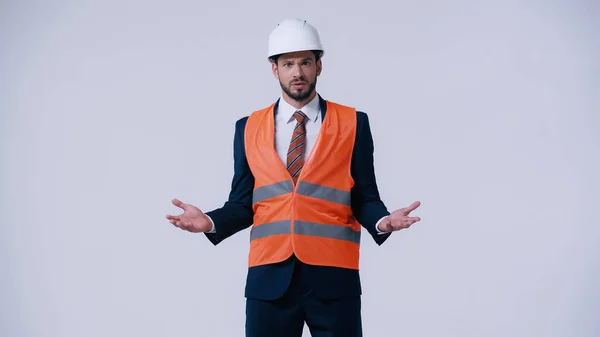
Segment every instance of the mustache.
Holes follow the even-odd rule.
[[[288,83],[291,85],[292,85],[299,82],[304,82],[308,83],[307,79],[304,77],[300,77],[302,78],[298,78],[293,80]]]

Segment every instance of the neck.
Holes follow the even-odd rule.
[[[297,109],[299,109],[303,107],[308,103],[315,97],[317,93],[315,89],[310,96],[304,100],[301,101],[297,101],[288,96],[285,92],[282,92],[282,96],[285,101],[289,104]]]

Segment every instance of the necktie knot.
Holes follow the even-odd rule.
[[[295,111],[294,115],[293,115],[297,122],[300,123],[304,122],[308,117],[300,110],[296,110],[298,111]]]

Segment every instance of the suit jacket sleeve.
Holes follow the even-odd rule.
[[[206,213],[213,221],[215,228],[215,233],[205,233],[208,239],[215,245],[236,233],[250,227],[253,223],[252,196],[254,185],[254,178],[250,170],[245,153],[244,138],[244,131],[248,116],[238,120],[235,125],[235,131],[233,148],[234,164],[234,172],[229,197],[222,207]]]
[[[351,191],[351,200],[353,213],[357,220],[371,235],[377,244],[380,245],[390,236],[390,233],[380,234],[376,228],[376,224],[381,218],[390,214],[385,205],[380,198],[374,170],[374,146],[368,117],[366,113],[357,110],[357,130],[351,165],[351,171],[355,184]]]

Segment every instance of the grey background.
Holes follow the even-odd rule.
[[[169,224],[164,215],[180,211],[169,203],[173,196],[208,210],[221,206],[228,196],[232,172],[232,140],[235,120],[275,101],[280,91],[266,58],[268,32],[284,17],[301,17],[317,26],[327,49],[318,88],[325,98],[359,108],[369,114],[375,143],[375,166],[382,196],[391,211],[420,199],[422,205],[415,213],[424,219],[409,230],[395,234],[380,248],[367,237],[362,249],[363,309],[365,336],[587,337],[600,336],[600,235],[598,215],[600,158],[598,1],[325,1],[220,1],[59,1],[3,1],[0,6],[0,95],[2,162],[0,256],[0,335],[8,337],[181,336],[242,336],[248,231],[241,232],[215,248],[200,234],[185,233]]]

